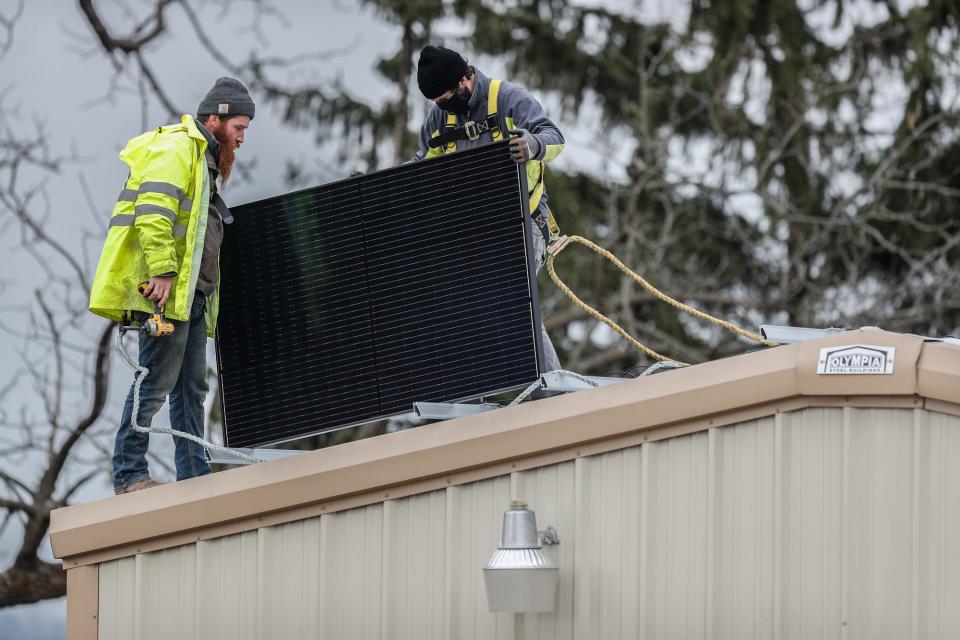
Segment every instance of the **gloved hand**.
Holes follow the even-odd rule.
[[[534,159],[539,155],[541,148],[540,142],[535,136],[525,129],[513,129],[508,132],[513,136],[510,140],[510,151],[512,159],[516,162],[519,163]]]

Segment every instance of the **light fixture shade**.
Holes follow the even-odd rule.
[[[505,512],[501,537],[498,546],[482,569],[490,612],[545,612],[554,611],[559,568],[553,560],[542,552],[537,531],[534,512],[525,508],[525,503],[514,503],[511,509]]]
[[[490,557],[483,569],[550,569],[557,568],[555,563],[539,549],[497,549]]]
[[[515,613],[536,612],[553,612],[555,605],[559,570],[557,567],[532,569],[493,569],[484,567],[483,571],[489,609],[492,612],[511,612]]]
[[[501,536],[498,545],[498,549],[540,549],[541,545],[539,540],[534,512],[526,508],[526,503],[519,501],[513,501],[510,509],[504,512]]]

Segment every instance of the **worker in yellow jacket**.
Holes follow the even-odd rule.
[[[236,79],[220,77],[198,106],[196,118],[184,114],[179,124],[157,127],[131,140],[119,156],[129,167],[129,175],[115,206],[91,291],[89,308],[92,312],[115,321],[142,320],[160,304],[174,327],[173,335],[157,337],[142,333],[139,338],[139,364],[151,371],[140,386],[137,424],[146,427],[169,395],[171,427],[201,437],[204,431],[204,401],[208,388],[206,380],[206,339],[214,333],[217,316],[218,259],[224,224],[233,220],[218,191],[229,179],[235,155],[254,116],[255,105],[247,89]],[[136,431],[131,426],[135,386],[131,386],[123,411],[113,453],[113,483],[117,494],[155,486],[147,465],[148,434]],[[182,438],[175,438],[175,463],[178,480],[211,473],[201,445]],[[138,283],[148,282],[145,293],[138,292]]]

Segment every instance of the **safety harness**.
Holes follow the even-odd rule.
[[[462,127],[458,127],[457,115],[448,111],[443,129],[435,134],[428,143],[429,149],[439,149],[442,154],[456,152],[456,142],[463,140],[476,140],[483,134],[489,132],[494,142],[502,140],[506,137],[506,133],[501,126],[498,114],[498,96],[502,80],[494,79],[489,82],[487,105],[487,117],[483,120],[466,122]],[[544,183],[545,165],[538,161],[539,169],[538,174],[532,186],[528,184],[529,196],[529,209],[532,219],[540,229],[545,241],[549,243],[552,238],[559,234],[559,229],[548,206],[546,216],[538,208],[544,192]]]
[[[439,148],[460,140],[477,140],[480,135],[489,131],[496,134],[495,140],[501,139],[502,135],[499,125],[497,114],[490,115],[484,120],[478,122],[472,121],[465,122],[464,126],[451,129],[449,127],[451,123],[455,127],[457,122],[455,114],[449,112],[444,132],[433,138],[429,142],[429,148]]]

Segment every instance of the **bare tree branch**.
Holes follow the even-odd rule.
[[[94,468],[79,478],[71,482],[65,490],[60,498],[56,499],[55,503],[60,506],[67,505],[75,494],[92,479],[99,475],[103,474],[103,470],[98,468]]]
[[[52,172],[58,172],[63,160],[48,157],[42,130],[37,133],[35,137],[27,141],[19,140],[5,117],[0,114],[0,170],[6,170],[9,174],[5,188],[0,189],[0,204],[20,222],[24,231],[30,231],[29,242],[38,242],[47,246],[69,265],[81,285],[87,288],[88,282],[85,270],[70,250],[46,231],[42,221],[37,219],[31,212],[31,205],[34,199],[43,190],[43,182],[22,192],[17,181],[23,165],[28,164]],[[47,261],[41,260],[39,264],[43,267]]]
[[[4,509],[10,511],[16,511],[25,513],[29,515],[34,515],[34,509],[31,505],[15,500],[0,498],[0,509]]]
[[[239,68],[232,62],[217,48],[213,45],[212,41],[203,28],[197,15],[189,0],[179,0],[194,30],[198,40],[211,57],[215,60],[227,70],[234,75],[240,75]]]
[[[28,496],[32,495],[33,490],[23,482],[17,478],[4,471],[0,470],[0,478],[17,497],[19,500],[23,501],[27,500]]]
[[[78,421],[51,460],[47,469],[40,482],[40,493],[48,501],[53,494],[56,486],[56,482],[68,458],[77,442],[84,434],[99,418],[104,408],[109,384],[109,351],[113,334],[115,329],[113,323],[105,323],[101,332],[97,347],[94,371],[92,378],[93,390],[89,409],[86,415]]]
[[[120,51],[126,54],[137,52],[164,32],[165,28],[164,11],[168,5],[172,4],[176,0],[157,0],[153,14],[134,30],[134,35],[125,38],[113,36],[95,9],[93,0],[79,0],[79,5],[106,52],[111,54],[115,51]]]
[[[6,55],[9,51],[13,44],[15,26],[17,22],[22,16],[25,4],[25,0],[19,0],[16,8],[10,17],[0,13],[0,58]]]
[[[138,50],[132,54],[137,62],[139,69],[157,97],[166,110],[169,117],[173,120],[178,119],[180,113],[160,86],[154,74],[145,61],[141,52]]]

